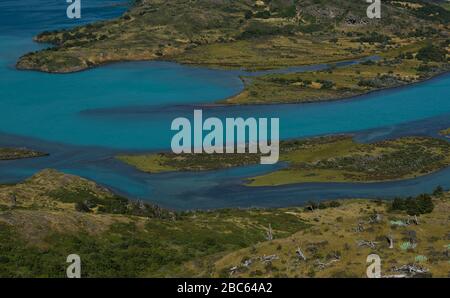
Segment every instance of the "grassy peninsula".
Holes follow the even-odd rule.
[[[313,64],[351,59],[380,53],[420,39],[446,38],[450,16],[450,12],[444,7],[425,1],[415,1],[419,5],[400,5],[405,2],[383,1],[383,19],[368,19],[366,15],[367,4],[363,1],[343,0],[338,2],[311,0],[273,0],[269,1],[241,0],[232,1],[220,0],[177,0],[168,2],[160,0],[137,0],[125,14],[116,19],[53,32],[44,32],[35,37],[37,42],[52,43],[55,47],[24,55],[17,63],[18,68],[60,73],[77,71],[115,61],[148,60],[163,59],[204,66],[226,68],[269,69],[297,65]]]
[[[171,211],[140,201],[131,201],[117,196],[107,189],[85,179],[51,170],[45,170],[16,185],[0,186],[0,277],[65,277],[67,255],[74,253],[80,255],[82,262],[82,277],[212,277],[216,276],[289,277],[322,277],[365,276],[367,254],[376,253],[383,257],[383,275],[398,274],[412,276],[405,266],[424,269],[424,276],[448,277],[448,214],[450,206],[450,195],[438,187],[432,196],[424,195],[413,198],[400,198],[391,202],[375,200],[349,200],[315,203],[310,201],[306,206],[276,209],[229,209],[210,211]],[[393,240],[393,247],[389,248],[388,238]]]
[[[3,160],[11,160],[27,158],[31,158],[44,156],[48,155],[48,154],[24,148],[0,148],[0,161]]]
[[[221,103],[234,104],[301,103],[341,99],[364,94],[377,90],[396,87],[422,81],[444,72],[450,70],[450,65],[447,60],[447,54],[449,50],[448,41],[442,40],[436,46],[424,42],[408,45],[401,49],[388,53],[379,62],[368,61],[361,64],[320,71],[299,73],[265,75],[257,77],[242,77],[246,87],[243,92],[231,98],[221,101]]]
[[[357,144],[349,137],[333,138],[323,138],[318,142],[310,144],[305,143],[286,148],[287,152],[280,157],[289,163],[288,168],[250,179],[249,186],[262,186],[309,182],[372,182],[405,179],[425,175],[446,167],[450,165],[450,144],[443,140],[418,137],[408,137],[369,144]]]
[[[383,18],[370,20],[366,15],[367,4],[359,1],[343,0],[338,3],[313,0],[275,0],[269,1],[239,0],[235,1],[215,0],[176,1],[138,0],[124,15],[119,18],[60,31],[44,32],[35,37],[37,42],[50,43],[55,47],[24,55],[17,63],[17,68],[59,73],[79,71],[107,63],[118,61],[149,60],[169,60],[182,63],[216,68],[258,70],[263,70],[341,61],[376,55],[381,56],[383,61],[324,71],[270,75],[248,78],[244,76],[245,90],[237,96],[219,102],[233,104],[298,103],[341,99],[363,94],[376,90],[395,87],[424,80],[448,70],[450,12],[447,6],[419,0],[405,2],[383,1]]]
[[[351,136],[339,135],[300,140],[286,141],[280,143],[280,160],[288,163],[288,167],[259,177],[252,178],[247,184],[253,186],[264,186],[308,182],[368,182],[404,179],[425,175],[446,167],[450,165],[450,144],[443,140],[424,137],[408,137],[369,144],[361,144],[354,141]],[[153,153],[155,154],[132,155],[123,155],[118,158],[142,171],[153,173],[176,171],[201,171],[257,164],[260,160],[260,154],[186,154],[178,155],[171,153]]]

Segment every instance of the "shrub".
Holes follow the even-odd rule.
[[[89,207],[83,202],[76,202],[75,206],[75,210],[79,212],[89,212],[91,211]]]
[[[438,197],[443,195],[444,194],[444,190],[443,190],[442,186],[437,186],[435,190],[433,192],[433,196],[438,196]]]
[[[301,25],[300,27],[300,31],[304,33],[311,33],[325,31],[330,28],[329,27],[323,24],[315,23],[311,23],[313,24]]]
[[[341,203],[338,201],[327,201],[319,202],[319,203],[312,201],[308,201],[305,208],[305,211],[309,211],[317,209],[320,209],[333,208],[341,206]]]
[[[259,23],[251,23],[240,36],[242,38],[252,38],[264,36],[283,34],[291,34],[293,28],[289,26],[281,27],[274,26],[267,24],[257,22]]]
[[[328,80],[317,80],[317,82],[321,84],[321,89],[330,89],[335,85],[332,81]]]
[[[387,43],[390,41],[390,37],[376,32],[372,32],[368,35],[364,36],[357,39],[357,41],[361,42],[374,43]]]
[[[295,17],[297,12],[295,4],[290,6],[286,7],[280,10],[280,16],[286,18],[290,18]]]
[[[420,49],[417,55],[416,54],[416,58],[423,61],[427,61],[444,62],[447,60],[446,55],[446,50],[444,49],[430,44]]]
[[[267,19],[270,18],[271,14],[270,11],[264,10],[266,11],[261,11],[256,13],[255,16],[257,18]]]
[[[427,64],[422,64],[417,67],[417,71],[422,72],[429,72],[434,70],[434,67],[431,66]]]
[[[431,196],[427,194],[422,194],[414,198],[410,197],[405,199],[399,198],[395,198],[392,204],[391,209],[393,210],[406,211],[408,215],[418,215],[423,214],[430,213],[434,210],[434,205],[432,201]]]

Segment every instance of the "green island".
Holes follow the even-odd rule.
[[[228,209],[209,211],[172,211],[140,201],[130,201],[89,180],[48,169],[18,184],[0,186],[0,277],[65,277],[67,254],[75,252],[81,256],[83,266],[82,277],[232,277],[239,276],[262,277],[342,277],[346,276],[365,277],[366,256],[371,253],[383,255],[384,261],[392,266],[386,268],[383,274],[400,274],[404,265],[413,264],[426,268],[426,276],[447,277],[448,231],[447,223],[450,204],[450,194],[438,187],[433,194],[407,198],[398,198],[391,202],[365,199],[322,202],[310,202],[300,207],[261,209]],[[387,239],[394,239],[391,249]]]
[[[24,148],[0,148],[0,161],[3,160],[13,160],[27,158],[31,158],[38,157],[47,156],[48,154]]]
[[[283,141],[280,145],[280,160],[288,163],[287,167],[265,175],[249,179],[248,186],[268,186],[307,182],[369,182],[405,179],[425,175],[446,167],[450,165],[450,144],[444,140],[425,137],[408,137],[369,144],[356,143],[349,135],[337,135],[299,140]],[[117,156],[120,160],[144,172],[155,173],[175,171],[194,171],[213,170],[231,167],[258,164],[260,160],[260,154],[184,154],[178,155],[171,153],[153,153],[151,154]]]

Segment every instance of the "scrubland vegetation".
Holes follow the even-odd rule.
[[[360,144],[353,141],[351,136],[341,136],[337,135],[300,140],[283,141],[280,145],[280,160],[288,163],[288,167],[257,177],[249,179],[248,186],[268,186],[307,182],[367,182],[397,180],[411,178],[425,175],[446,167],[450,164],[450,144],[444,140],[422,137],[408,137],[369,144]],[[260,160],[260,154],[192,154],[154,153],[139,155],[123,155],[118,158],[142,171],[153,173],[176,171],[203,171],[258,164]]]
[[[338,2],[310,0],[276,0],[268,1],[240,0],[235,1],[215,0],[176,1],[146,0],[136,2],[131,9],[119,18],[65,30],[41,33],[35,39],[40,42],[53,43],[56,47],[24,55],[16,65],[22,69],[34,69],[51,72],[68,72],[80,70],[110,62],[128,60],[172,60],[189,64],[226,68],[269,69],[296,65],[313,64],[351,59],[380,53],[420,39],[445,38],[448,31],[449,13],[445,8],[420,0],[420,8],[389,1],[383,5],[383,19],[371,20],[366,17],[367,4],[362,1],[347,0]],[[438,17],[429,17],[433,13]]]
[[[416,198],[397,199],[392,202],[376,200],[349,200],[322,202],[308,202],[305,206],[276,209],[227,209],[211,211],[170,211],[140,202],[133,202],[118,198],[108,190],[84,179],[50,170],[46,170],[21,183],[0,187],[0,277],[65,277],[67,255],[75,253],[81,256],[82,264],[82,277],[180,277],[241,276],[264,277],[272,276],[311,277],[315,276],[342,277],[346,276],[365,277],[365,259],[369,253],[378,253],[382,258],[383,275],[403,273],[402,265],[425,269],[426,276],[443,277],[448,276],[448,231],[449,194],[438,188],[433,195],[423,195]],[[87,209],[78,209],[78,202],[85,202]],[[119,204],[121,208],[99,208]],[[394,241],[391,249],[388,239]]]

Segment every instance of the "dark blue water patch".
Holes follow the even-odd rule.
[[[21,137],[4,133],[0,133],[0,147],[23,148],[31,149],[49,154],[48,156],[26,159],[0,161],[0,183],[16,183],[21,181],[44,169],[48,168],[59,169],[63,167],[73,166],[78,167],[91,163],[101,162],[111,158],[111,156],[115,156],[119,152],[105,148],[72,146],[65,144],[45,141],[38,139],[27,137]]]
[[[390,199],[396,197],[414,196],[423,193],[430,193],[439,185],[450,190],[450,168],[422,177],[400,181],[376,183],[309,183],[270,187],[249,187],[241,184],[245,179],[254,175],[260,175],[273,170],[257,166],[199,173],[173,173],[146,175],[136,172],[120,173],[107,170],[103,171],[96,170],[84,173],[92,179],[99,181],[116,181],[115,185],[126,184],[127,191],[123,192],[118,188],[113,188],[121,194],[138,199],[149,200],[148,195],[152,195],[150,201],[165,207],[179,210],[227,208],[236,207],[244,208],[249,207],[277,207],[301,205],[310,200],[315,201],[348,198],[377,198]],[[71,173],[83,175],[83,169]],[[65,172],[72,172],[68,168]]]
[[[347,198],[374,198],[391,199],[396,197],[415,196],[424,193],[431,193],[437,186],[441,186],[446,189],[450,189],[450,167],[435,173],[417,178],[391,182],[369,183],[311,183],[297,184],[274,187],[247,187],[242,185],[224,186],[219,186],[211,188],[204,192],[198,192],[192,195],[188,192],[181,194],[185,200],[184,208],[189,208],[190,201],[196,202],[200,199],[214,196],[215,200],[213,204],[204,201],[202,208],[223,208],[232,206],[237,207],[275,207],[296,206],[301,205],[311,200],[318,201]]]
[[[450,113],[430,118],[391,126],[387,126],[374,129],[367,130],[363,132],[353,132],[355,141],[362,143],[371,143],[389,139],[393,139],[410,136],[425,136],[443,139],[449,141],[450,139],[446,136],[441,135],[439,132],[450,127]]]
[[[234,96],[241,92],[244,88],[244,83],[238,84],[234,80],[227,80],[231,77],[236,77],[246,76],[253,77],[271,74],[281,74],[298,73],[312,71],[317,71],[335,68],[345,67],[369,61],[376,61],[380,60],[380,56],[370,56],[358,59],[327,64],[322,64],[299,66],[260,71],[232,70],[218,70],[186,65],[186,67],[176,63],[160,61],[148,61],[118,62],[102,67],[108,69],[115,70],[119,69],[123,71],[134,70],[141,68],[150,68],[155,72],[163,72],[172,69],[178,72],[177,75],[188,77],[197,76],[210,77],[218,77],[217,82],[221,82],[227,87],[235,87],[239,85],[241,87],[234,90],[238,91],[228,97]],[[177,104],[163,104],[157,103],[150,106],[129,106],[106,108],[90,109],[86,109],[79,112],[80,115],[93,116],[106,116],[110,115],[115,117],[119,115],[123,116],[140,114],[143,115],[152,115],[169,112],[176,113],[185,112],[193,107],[196,108],[208,110],[216,109],[222,105],[215,104],[212,97],[208,103],[199,105],[194,102],[185,105]],[[238,108],[243,111],[248,107],[253,110],[254,105],[249,105]],[[225,74],[227,79],[222,79]]]
[[[450,101],[446,100],[450,97],[450,76],[447,74],[437,79],[406,87],[389,90],[383,90],[359,97],[340,101],[305,104],[225,106],[204,106],[171,104],[167,105],[147,105],[92,109],[83,111],[79,114],[87,120],[93,121],[102,125],[109,124],[113,127],[118,127],[117,132],[124,128],[123,134],[128,133],[127,137],[129,146],[126,150],[133,148],[132,143],[137,145],[135,149],[169,148],[172,133],[169,129],[172,120],[178,117],[186,117],[192,120],[194,109],[202,108],[205,117],[217,117],[221,119],[231,117],[280,118],[280,132],[283,139],[315,136],[319,135],[390,128],[400,126],[438,116],[445,121],[450,111]],[[154,139],[145,139],[145,135],[140,139],[132,135],[146,127],[152,127],[155,132]],[[134,127],[135,129],[129,129],[125,132],[125,127]],[[417,131],[422,129],[416,126]]]

